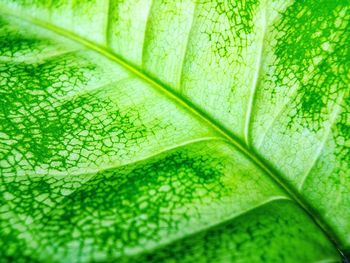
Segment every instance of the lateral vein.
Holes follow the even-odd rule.
[[[251,146],[250,134],[249,133],[251,123],[253,106],[255,97],[257,90],[257,86],[259,85],[259,81],[262,64],[262,59],[264,46],[264,42],[267,29],[267,10],[266,4],[263,10],[262,26],[263,30],[262,37],[258,52],[258,57],[254,76],[251,87],[247,110],[246,113],[244,129],[244,140],[247,146],[250,148]]]
[[[332,130],[332,128],[337,119],[338,115],[341,110],[341,103],[343,100],[345,95],[344,91],[339,97],[336,102],[335,108],[334,109],[330,117],[330,121],[328,126],[323,137],[323,139],[318,147],[314,158],[309,168],[304,174],[298,185],[298,189],[301,190],[303,187],[308,176],[309,176],[317,162],[326,143]]]

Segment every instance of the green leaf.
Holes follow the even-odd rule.
[[[191,0],[173,1],[166,0],[88,1],[69,0],[55,1],[33,0],[11,1],[1,0],[0,28],[0,257],[3,262],[298,262],[339,262],[343,253],[350,253],[350,94],[350,1],[344,0],[200,1]]]

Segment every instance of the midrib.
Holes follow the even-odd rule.
[[[219,134],[230,144],[235,148],[241,152],[269,176],[271,177],[273,181],[283,189],[289,197],[293,200],[312,218],[315,223],[332,242],[341,254],[339,243],[330,226],[321,218],[315,215],[309,205],[299,193],[295,189],[285,182],[281,174],[274,169],[255,151],[251,149],[239,139],[235,135],[190,101],[173,92],[168,86],[162,84],[115,54],[112,53],[108,48],[98,45],[71,32],[41,20],[28,16],[23,17],[9,10],[4,8],[6,13],[10,15],[27,21],[43,28],[45,28],[65,37],[75,41],[97,52],[120,65],[137,76],[153,86],[156,90],[173,101],[173,102],[187,110],[192,115],[200,120]]]

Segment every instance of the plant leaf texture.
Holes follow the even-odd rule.
[[[0,0],[0,262],[168,262],[347,262],[350,251],[350,3],[346,0],[55,0]]]

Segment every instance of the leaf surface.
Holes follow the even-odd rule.
[[[350,247],[349,116],[349,99],[350,59],[349,38],[350,4],[346,1],[240,1],[160,1],[132,0],[128,1],[1,1],[2,9],[19,17],[3,15],[0,21],[1,141],[0,254],[5,261],[76,262],[106,261],[137,262],[237,262],[287,262],[340,261],[335,245],[346,253]]]

